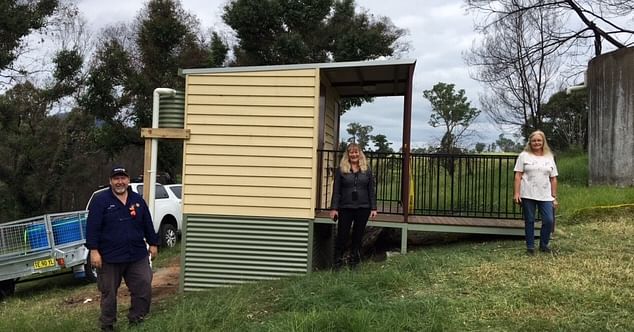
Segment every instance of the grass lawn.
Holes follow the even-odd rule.
[[[141,327],[132,329],[121,323],[120,331],[484,331],[630,331],[634,330],[634,282],[634,219],[630,211],[621,215],[615,213],[609,218],[599,218],[568,224],[562,222],[553,242],[557,255],[524,256],[522,239],[500,238],[483,241],[464,241],[421,248],[402,256],[395,256],[384,262],[366,263],[357,271],[321,272],[302,277],[187,294],[174,297],[154,305],[152,317]],[[22,292],[0,304],[0,331],[88,331],[94,329],[99,307],[67,302],[83,292],[94,289],[94,285],[74,286],[64,279],[46,287],[36,287],[28,292]],[[127,303],[121,303],[119,318],[124,321]]]
[[[316,272],[306,276],[174,296],[154,303],[151,316],[142,326],[133,328],[121,323],[118,331],[634,331],[634,203],[634,188],[584,187],[573,178],[561,183],[557,228],[552,241],[556,254],[541,254],[531,257],[525,255],[523,239],[510,237],[476,238],[420,247],[404,255],[398,255],[381,262],[366,262],[356,271]],[[97,328],[98,306],[73,302],[87,292],[94,292],[95,285],[78,285],[68,276],[39,282],[0,303],[0,331],[91,331]],[[128,302],[119,304],[119,320],[124,323]],[[162,265],[179,252],[175,250],[161,253]],[[560,171],[568,166],[562,161]]]

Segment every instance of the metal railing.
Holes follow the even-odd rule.
[[[443,154],[410,154],[410,184],[409,211],[409,215],[449,216],[507,219],[521,219],[521,209],[512,202],[515,155],[487,155],[463,154],[459,155]],[[378,208],[381,213],[394,214],[403,214],[403,162],[403,153],[387,153],[365,152],[369,164],[376,178],[377,200]],[[332,193],[333,178],[343,152],[338,151],[318,150],[321,168],[319,191],[320,199],[316,210],[328,210]]]

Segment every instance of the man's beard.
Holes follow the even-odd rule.
[[[116,187],[117,186],[113,187],[115,193],[119,195],[121,195],[125,193],[127,189],[126,186]]]

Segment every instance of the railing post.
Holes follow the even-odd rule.
[[[408,68],[408,79],[407,90],[404,99],[403,130],[403,135],[402,139],[403,141],[402,147],[403,153],[403,175],[402,179],[403,193],[403,212],[404,222],[408,223],[409,207],[409,201],[410,167],[411,131],[412,105],[413,85],[414,65],[410,65]]]
[[[315,209],[320,209],[322,205],[322,188],[324,184],[323,183],[323,160],[325,152],[325,151],[321,149],[317,150],[317,168],[318,166],[317,173],[317,190],[316,194],[317,196]],[[323,203],[327,203],[327,201]]]

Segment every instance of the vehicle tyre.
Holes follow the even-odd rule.
[[[177,241],[177,233],[176,229],[173,225],[169,224],[162,224],[159,230],[160,242],[161,246],[169,248],[171,248],[175,246]]]
[[[10,279],[6,280],[0,281],[0,300],[13,295],[15,292],[15,279]]]

